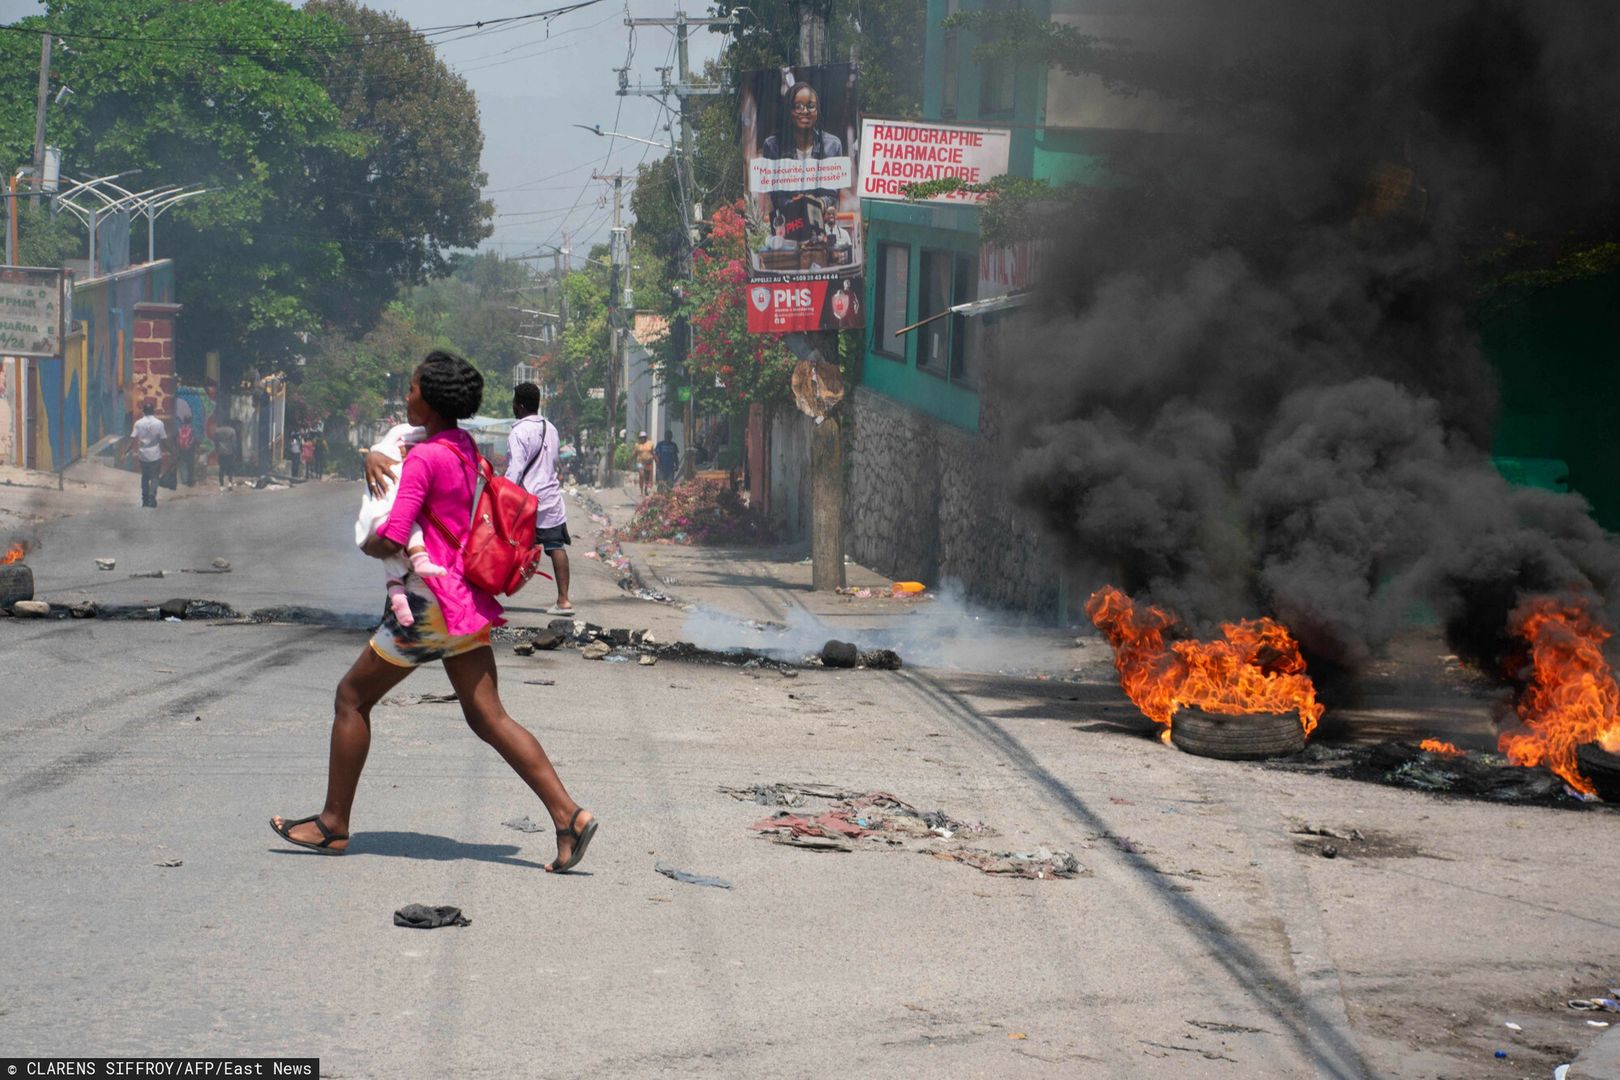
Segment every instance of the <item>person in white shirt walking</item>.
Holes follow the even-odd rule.
[[[153,508],[157,506],[157,491],[167,433],[163,422],[155,416],[155,402],[148,400],[142,404],[143,415],[135,421],[132,432],[125,446],[125,455],[133,448],[136,452],[141,470],[141,506]]]
[[[566,547],[572,543],[567,529],[566,510],[561,488],[559,464],[560,436],[555,426],[539,415],[540,392],[536,383],[518,383],[513,389],[513,414],[517,419],[509,436],[506,477],[537,497],[536,541],[551,559],[558,595],[556,603],[546,610],[550,615],[571,616],[576,612],[569,596],[569,565]]]

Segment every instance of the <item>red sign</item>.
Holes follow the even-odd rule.
[[[831,281],[761,282],[752,284],[747,288],[748,310],[748,331],[755,333],[813,332],[823,329],[823,319]]]

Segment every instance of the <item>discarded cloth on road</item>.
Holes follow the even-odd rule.
[[[654,868],[657,873],[682,883],[719,888],[728,890],[732,888],[732,883],[721,878],[695,873],[674,867],[662,861],[658,861]]]
[[[470,919],[463,916],[459,907],[449,906],[429,906],[418,904],[409,904],[394,912],[394,925],[403,927],[427,929],[448,926],[470,926]]]
[[[930,852],[937,859],[970,865],[988,874],[1034,879],[1073,878],[1085,872],[1076,858],[1070,852],[1049,850],[1043,847],[1031,852],[991,852],[983,849],[965,848],[938,850]]]
[[[1573,999],[1568,1001],[1568,1007],[1579,1010],[1588,1011],[1604,1011],[1620,1013],[1620,1001],[1613,997],[1606,998],[1598,997],[1586,999]]]

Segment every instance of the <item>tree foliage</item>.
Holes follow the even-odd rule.
[[[219,349],[228,367],[274,363],[294,349],[294,334],[331,322],[347,334],[363,335],[398,281],[418,281],[439,268],[443,248],[473,243],[486,234],[490,207],[477,199],[479,137],[470,95],[417,38],[406,33],[364,42],[350,26],[404,25],[339,0],[318,0],[302,11],[277,0],[176,3],[166,0],[49,0],[46,13],[17,25],[53,29],[62,41],[53,58],[53,82],[74,92],[48,113],[48,141],[63,148],[63,172],[79,178],[138,169],[130,184],[201,184],[218,190],[175,207],[157,227],[157,254],[176,261],[177,290],[186,310],[180,362],[195,364],[203,351]],[[6,164],[27,162],[33,153],[34,79],[0,81],[0,156]],[[11,32],[0,36],[0,60],[10,72],[32,72],[37,64],[38,37]]]

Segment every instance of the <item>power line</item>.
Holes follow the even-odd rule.
[[[270,40],[258,45],[230,46],[212,38],[196,37],[161,37],[81,31],[43,25],[28,26],[16,24],[0,25],[0,31],[35,36],[47,33],[67,41],[76,39],[117,42],[139,45],[177,48],[234,55],[291,52],[308,44],[312,52],[333,52],[393,44],[399,39],[420,38],[425,41],[431,36],[472,31],[450,41],[476,36],[513,24],[541,19],[549,21],[566,14],[604,2],[600,0],[579,0],[575,3],[520,15],[423,28],[411,28],[362,35],[357,41],[352,35],[342,34],[343,42],[333,43],[333,32],[291,36]]]

